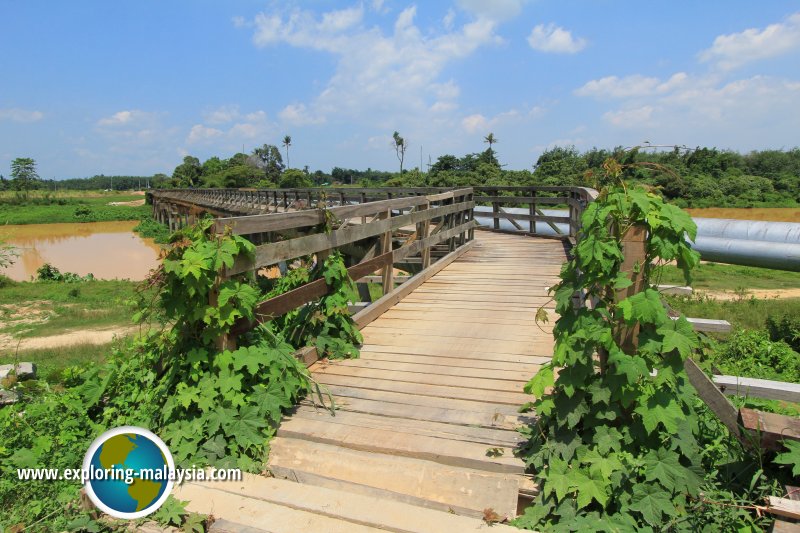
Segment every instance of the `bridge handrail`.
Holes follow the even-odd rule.
[[[318,262],[333,250],[367,239],[379,239],[347,272],[354,281],[380,271],[384,293],[382,298],[355,315],[356,323],[362,326],[377,317],[385,309],[472,246],[476,223],[473,217],[474,200],[472,187],[424,195],[333,207],[326,213],[320,209],[309,209],[301,211],[221,218],[216,221],[215,229],[218,233],[229,230],[238,234],[256,236],[270,231],[273,242],[256,245],[255,259],[239,259],[223,273],[224,278],[314,254]],[[316,280],[283,294],[259,303],[256,309],[256,321],[237,324],[235,332],[240,333],[301,306],[328,293],[328,288],[324,280]],[[422,270],[395,288],[394,265],[416,256]],[[334,228],[326,232],[322,224],[334,217]],[[277,234],[281,234],[284,240],[274,241]],[[398,248],[393,245],[398,241],[402,244]]]
[[[163,189],[153,192],[150,197],[163,196],[173,201],[189,201],[213,210],[227,208],[237,214],[259,213],[293,209],[306,209],[318,206],[322,201],[328,206],[336,205],[354,207],[353,204],[365,204],[383,200],[425,196],[453,191],[452,187],[317,187],[313,188],[280,188]],[[547,224],[555,234],[575,240],[583,210],[598,194],[594,189],[572,186],[481,186],[472,188],[476,194],[474,198],[476,203],[488,203],[492,208],[493,229],[500,230],[500,220],[508,220],[518,232],[534,235],[543,235],[537,229],[537,223]],[[302,220],[307,226],[318,224],[318,214],[310,211],[306,214],[280,220],[272,219],[278,226],[284,224],[300,226]],[[538,206],[568,205],[569,213],[565,216],[553,216],[542,213]],[[514,205],[526,205],[530,208],[528,214],[508,213],[504,208]],[[568,231],[564,232],[557,224],[567,224]],[[528,222],[527,231],[517,221]],[[243,227],[235,231],[246,231]]]

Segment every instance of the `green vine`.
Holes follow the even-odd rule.
[[[674,260],[687,276],[700,259],[686,241],[695,238],[696,228],[689,215],[644,189],[612,185],[584,211],[580,238],[561,274],[561,281],[553,290],[559,318],[554,326],[555,348],[552,362],[542,367],[524,389],[537,398],[527,406],[536,412],[537,422],[523,429],[529,440],[522,454],[534,474],[542,492],[517,522],[520,527],[553,530],[622,531],[644,529],[662,530],[688,528],[688,508],[699,495],[703,477],[695,396],[684,369],[684,361],[700,344],[685,316],[674,320],[668,316],[657,291],[649,285],[653,263]],[[621,269],[624,258],[622,242],[634,229],[646,231],[646,256],[627,273]],[[644,289],[622,300],[619,294],[641,279]],[[633,331],[633,343],[624,340]],[[581,304],[573,303],[577,294]]]

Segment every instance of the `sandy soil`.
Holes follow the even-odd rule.
[[[104,328],[77,330],[49,336],[18,339],[6,334],[0,334],[0,349],[5,350],[11,349],[16,350],[19,342],[19,350],[25,350],[50,348],[80,344],[105,344],[113,341],[115,337],[121,337],[132,334],[138,331],[138,326],[122,327],[116,326]]]
[[[115,206],[129,206],[133,207],[145,205],[145,201],[146,200],[142,199],[140,200],[136,200],[125,202],[109,202],[108,205]]]
[[[770,299],[775,298],[779,299],[790,298],[800,298],[800,288],[793,288],[791,289],[756,289],[748,290],[744,296],[741,292],[725,291],[712,291],[701,289],[694,290],[699,295],[703,295],[712,297],[718,300],[728,300],[747,299],[754,297],[758,299]]]

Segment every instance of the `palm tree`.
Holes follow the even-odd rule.
[[[399,134],[396,130],[393,134],[394,149],[395,148],[398,159],[400,163],[400,173],[402,176],[404,157],[407,146],[405,139],[399,135]]]
[[[291,146],[292,140],[291,136],[289,135],[285,135],[283,141],[282,145],[285,147],[286,153],[286,167],[288,168],[290,167],[289,160],[289,147]]]
[[[484,142],[489,144],[489,149],[491,152],[492,148],[492,144],[499,142],[497,138],[491,132],[486,136],[484,138]]]

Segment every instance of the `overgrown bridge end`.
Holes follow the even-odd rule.
[[[283,421],[272,444],[268,467],[277,478],[298,482],[309,491],[331,491],[339,497],[365,498],[410,509],[424,509],[438,517],[473,520],[465,530],[479,528],[488,508],[499,517],[515,517],[520,503],[536,492],[523,463],[513,452],[523,439],[515,429],[526,420],[517,409],[531,398],[522,389],[540,366],[550,360],[553,348],[552,329],[554,310],[547,288],[556,283],[582,212],[594,191],[575,188],[494,188],[490,190],[464,189],[368,189],[265,191],[160,191],[153,194],[154,209],[187,201],[202,209],[229,212],[248,210],[248,215],[218,218],[214,229],[246,236],[257,245],[254,259],[235,263],[225,274],[232,276],[277,265],[281,268],[300,257],[323,257],[337,249],[347,258],[348,274],[365,290],[368,283],[381,283],[383,296],[371,303],[367,290],[354,318],[364,338],[360,358],[336,361],[318,360],[313,349],[301,351],[314,379],[329,390],[336,406],[335,415],[308,397]],[[324,280],[317,280],[259,304],[256,322],[270,320],[328,293]],[[186,485],[177,496],[200,503],[216,485]],[[475,216],[475,206],[481,203],[493,210],[489,228],[481,228]],[[555,238],[537,235],[538,228],[564,224],[567,230]],[[563,206],[564,214],[558,217],[540,212],[538,205]],[[529,215],[505,213],[505,205],[529,205]],[[493,229],[501,220],[513,220],[517,233]],[[535,317],[542,306],[552,318],[549,323],[537,323]],[[257,324],[242,321],[235,330],[241,334]],[[278,495],[258,496],[280,506]],[[242,498],[252,497],[254,489],[238,490]],[[236,346],[234,336],[221,340],[225,346]],[[268,482],[256,479],[248,481],[253,488]],[[387,524],[369,523],[385,529]]]

